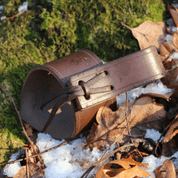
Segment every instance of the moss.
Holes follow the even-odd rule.
[[[6,129],[2,128],[1,124],[0,127],[0,139],[1,137],[0,146],[0,163],[7,162],[12,154],[15,152],[17,152],[18,149],[22,147],[24,142],[20,139],[19,138],[18,136],[14,135]],[[0,167],[0,172],[3,168],[4,167]]]

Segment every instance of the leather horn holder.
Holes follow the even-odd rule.
[[[159,57],[155,47],[151,45],[151,47],[139,51],[129,55],[104,64],[102,62],[95,54],[88,50],[81,50],[59,59],[43,65],[33,68],[28,74],[24,82],[21,94],[20,110],[20,114],[23,120],[28,123],[38,131],[48,133],[54,138],[61,139],[71,138],[75,136],[85,128],[94,118],[99,107],[103,106],[114,107],[116,100],[116,96],[122,93],[143,85],[147,84],[163,77],[165,72],[164,67]]]

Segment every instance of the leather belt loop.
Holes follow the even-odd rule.
[[[107,75],[106,74],[104,71],[99,74],[96,74],[96,76],[84,83],[82,83],[78,86],[67,87],[62,90],[59,90],[58,92],[58,96],[55,97],[51,99],[42,105],[41,108],[42,108],[47,104],[53,100],[57,98],[59,98],[58,99],[52,110],[48,119],[41,132],[44,133],[47,129],[52,121],[58,109],[63,106],[66,102],[70,101],[78,97],[78,96],[82,96],[89,97],[90,94],[108,92],[112,90],[112,89],[110,85],[107,85],[103,87],[94,88],[90,88],[90,86],[94,85],[97,82]]]

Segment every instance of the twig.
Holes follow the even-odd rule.
[[[169,128],[175,120],[174,119],[167,125],[167,126],[161,134],[158,140],[155,148],[154,152],[157,156],[156,150],[157,151],[158,146],[161,139],[165,133]],[[178,114],[176,117],[176,114],[172,116],[168,119],[172,119],[170,118],[175,117],[175,119],[178,117]]]
[[[132,144],[126,145],[123,146],[118,148],[112,152],[108,155],[106,157],[106,155],[109,151],[115,144],[115,143],[119,141],[117,140],[119,139],[115,140],[109,148],[97,163],[96,163],[90,167],[89,166],[88,170],[80,177],[83,178],[89,174],[95,166],[101,162],[105,159],[119,150],[124,147],[131,146],[135,146],[135,145],[132,140]],[[127,118],[128,114],[128,96],[126,91],[126,102],[127,100],[126,105],[126,112],[125,117],[123,121],[125,121],[126,119],[127,125],[119,138],[120,139],[121,135],[122,137],[127,127],[129,135],[131,135],[130,132],[130,130]],[[117,124],[117,126],[116,129],[118,126]]]
[[[120,124],[125,121],[125,117],[120,123],[113,124],[109,129],[108,127],[108,131],[96,139],[91,141],[87,143],[85,143],[74,148],[74,150],[83,146],[85,146],[93,143],[98,141],[102,139],[102,137],[109,133],[111,131],[118,128],[123,128],[123,129],[127,127],[119,127]]]
[[[109,132],[114,130],[115,129],[119,129],[117,128],[121,129],[125,129],[127,127],[119,127],[117,124],[114,128],[110,129],[108,129],[108,131],[96,139],[91,141],[87,143],[85,143],[74,148],[74,150],[81,147],[88,145],[101,140],[103,136],[107,135]],[[125,119],[122,121],[123,122]],[[120,123],[119,122],[119,124],[120,124]]]
[[[28,159],[33,158],[35,157],[43,154],[53,150],[67,143],[68,143],[69,140],[65,141],[58,145],[49,149],[42,152],[36,154],[29,157],[28,158]],[[21,161],[26,160],[26,158],[22,158],[24,159],[19,159],[14,161],[4,162],[6,163],[1,163],[0,166],[3,166],[7,164],[11,164]]]
[[[128,145],[123,145],[123,146],[118,148],[103,158],[101,159],[93,165],[88,168],[85,172],[80,178],[83,178],[87,176],[93,169],[94,167],[95,169],[96,165],[100,163],[107,158],[113,154],[117,152],[121,149],[125,147],[132,146],[134,146],[134,144],[130,144]]]
[[[177,51],[174,49],[169,53],[169,55],[162,61],[163,65],[171,55]]]
[[[17,16],[25,14],[25,12],[21,13],[19,13],[10,17],[5,18],[7,19],[11,19],[17,17]],[[34,15],[39,15],[39,13],[29,13],[27,14]]]
[[[134,144],[135,145],[133,140],[132,140],[132,136],[130,130],[130,128],[128,122],[127,116],[128,112],[127,114],[128,104],[128,96],[126,91],[126,117],[125,115],[127,124],[128,132],[128,133],[131,137],[130,139],[133,145]],[[136,149],[137,151],[142,158],[143,158],[143,157],[139,150],[138,149],[137,147]],[[131,119],[131,115],[130,113],[130,117]]]
[[[105,157],[111,148],[118,142],[119,142],[123,135],[125,130],[126,130],[126,127],[120,136],[118,140],[117,138],[110,146],[105,153],[101,158],[101,159]]]
[[[141,139],[144,135],[145,134],[141,135],[134,135],[124,134],[124,136],[133,137],[141,137]]]
[[[29,178],[29,173],[28,160],[28,148],[25,149],[26,155],[26,166],[27,178]]]
[[[128,130],[128,134],[131,135],[130,131],[130,127],[129,126],[127,116],[128,118],[128,95],[126,91],[126,111],[125,116]]]
[[[33,144],[33,143],[29,137],[26,131],[22,122],[22,120],[18,110],[15,103],[13,98],[4,90],[1,83],[0,84],[0,88],[3,92],[7,93],[6,94],[11,100],[14,106],[16,112],[17,112],[19,119],[21,125],[24,133],[26,137],[32,146],[32,149],[35,150]]]
[[[4,90],[1,83],[0,84],[0,88],[2,91],[6,93],[6,94],[11,100],[14,106],[16,112],[17,112],[21,126],[23,130],[23,132],[31,145],[32,149],[32,151],[36,154],[37,153],[34,147],[34,144],[29,137],[26,131],[24,126],[20,115],[15,103],[13,98]],[[42,165],[42,163],[43,162],[40,157],[38,157],[39,160]]]

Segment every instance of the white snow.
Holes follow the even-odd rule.
[[[46,178],[55,178],[53,177],[62,178],[67,178],[80,177],[89,166],[97,161],[102,157],[103,153],[96,148],[94,148],[91,152],[89,149],[85,150],[82,150],[82,148],[77,148],[79,149],[74,150],[75,147],[85,143],[86,140],[84,138],[80,138],[72,142],[56,149],[52,151],[46,153],[42,155],[44,162],[47,167],[48,168],[44,169]],[[58,145],[64,141],[65,140],[61,141],[53,139],[50,135],[46,134],[39,133],[38,135],[37,142],[37,146],[39,147],[40,151],[43,151],[50,148],[55,146]]]
[[[166,41],[173,45],[172,38],[173,40],[173,36],[168,34],[167,34],[165,38]]]
[[[164,156],[163,156],[160,158],[155,157],[154,155],[149,155],[151,156],[145,157],[144,158],[142,162],[143,163],[149,163],[149,164],[148,168],[141,168],[145,170],[149,173],[149,174],[153,176],[153,178],[155,178],[155,176],[153,172],[156,168],[163,164],[163,163],[166,159],[170,159],[168,158]],[[146,177],[149,178],[151,178],[151,176]]]
[[[0,5],[0,10],[3,10],[4,8],[4,6],[2,5]]]
[[[156,143],[160,137],[161,135],[161,133],[160,132],[153,129],[147,129],[146,133],[144,137],[146,138],[150,138]]]
[[[160,80],[157,82],[151,83],[151,84],[144,88],[145,87],[139,87],[132,90],[128,92],[127,91],[128,99],[131,103],[132,102],[138,97],[142,94],[150,93],[163,94],[163,95],[172,91],[172,89],[168,89]],[[117,105],[118,107],[121,103],[126,101],[126,95],[125,93],[120,95],[117,98]]]
[[[42,156],[44,160],[44,162],[47,168],[44,169],[45,174],[45,178],[76,178],[81,176],[89,166],[96,162],[101,158],[104,153],[95,148],[91,151],[89,149],[83,150],[82,151],[82,147],[75,150],[74,149],[75,147],[85,143],[86,140],[84,138],[80,138],[49,152],[43,154]],[[64,141],[64,140],[61,141],[53,139],[49,134],[40,133],[38,134],[37,143],[38,148],[39,146],[40,152],[41,152],[57,145],[58,145]],[[17,173],[20,168],[20,164],[19,162],[17,163],[11,164],[7,166],[6,167],[5,172],[4,170],[5,175],[12,177]],[[11,156],[11,157],[10,161],[15,160],[16,160],[19,154],[20,153],[16,153]],[[90,173],[92,174],[95,172],[93,171]]]
[[[3,16],[0,18],[2,22],[4,20],[6,19],[6,16]]]
[[[93,149],[93,151],[86,150],[82,150],[82,148],[79,148],[75,150],[73,148],[86,142],[84,138],[80,138],[76,140],[75,140],[68,144],[62,146],[56,149],[46,153],[42,154],[43,159],[45,164],[48,167],[44,169],[45,173],[45,178],[79,178],[84,172],[91,164],[96,162],[101,158],[104,153],[100,151],[96,148]],[[142,168],[152,175],[155,178],[153,171],[159,166],[163,164],[163,162],[167,159],[175,158],[173,162],[176,168],[177,166],[178,168],[178,152],[175,153],[175,154],[170,157],[167,157],[163,156],[160,158],[158,158],[153,155],[148,156],[143,159],[142,163],[149,163],[149,164],[148,168]],[[59,144],[64,141],[54,140],[50,135],[42,133],[38,133],[37,145],[41,152],[55,146]],[[20,168],[20,163],[18,162],[13,164],[7,165],[5,170],[4,171],[5,175],[12,177],[17,173]],[[161,134],[152,129],[150,131],[148,128],[146,136],[144,137],[154,139],[154,137],[157,138],[153,141],[157,141],[160,135]],[[19,152],[15,153],[11,157],[10,161],[15,160],[16,160],[19,155]],[[90,174],[89,178],[98,172],[94,170]],[[146,177],[149,178],[151,177]]]
[[[4,171],[4,175],[8,175],[6,176],[11,177],[15,176],[16,173],[17,175],[17,173],[20,168],[21,167],[20,162],[16,162],[18,163],[10,164],[6,165]],[[21,152],[17,152],[17,153],[12,154],[9,161],[13,161],[17,159],[20,153]]]
[[[153,178],[155,178],[155,176],[153,172],[156,168],[163,164],[163,162],[167,159],[171,159],[174,164],[176,170],[178,167],[178,152],[174,153],[171,157],[160,156],[162,157],[158,158],[153,155],[147,156],[149,157],[144,157],[143,161],[141,162],[144,163],[149,163],[149,164],[148,168],[141,168],[145,170],[153,176]],[[146,178],[151,178],[150,176]]]
[[[169,27],[169,28],[175,26],[175,24],[172,18],[169,18],[166,22]]]
[[[20,13],[24,12],[28,10],[28,2],[23,2],[22,7],[21,5],[18,9],[19,13]]]

